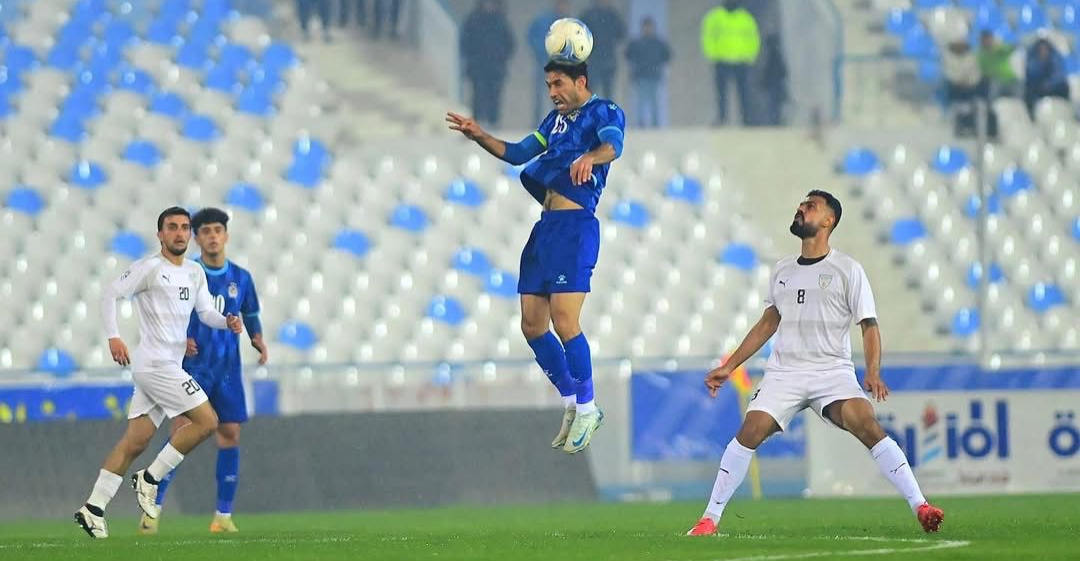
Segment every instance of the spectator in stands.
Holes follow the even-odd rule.
[[[780,126],[784,124],[784,107],[789,98],[788,83],[788,71],[779,35],[774,33],[767,36],[763,44],[764,53],[762,66],[760,72],[761,90],[765,92],[766,112],[765,118],[760,124],[767,126]]]
[[[570,6],[568,0],[558,0],[553,3],[551,10],[542,10],[531,22],[527,32],[527,41],[536,63],[535,70],[535,97],[534,120],[539,123],[553,107],[547,92],[545,73],[542,68],[548,63],[548,57],[545,45],[546,34],[552,23],[558,19],[570,16]]]
[[[717,125],[725,125],[728,121],[728,99],[727,94],[728,84],[733,78],[739,100],[740,115],[745,125],[750,114],[749,70],[756,60],[760,50],[760,36],[756,20],[750,12],[744,8],[739,0],[725,0],[722,5],[715,7],[707,13],[702,22],[701,39],[702,48],[706,59],[714,64],[714,76],[718,109]]]
[[[390,38],[395,40],[399,38],[399,23],[403,0],[374,0],[374,13],[372,33],[373,38],[378,39],[382,36],[384,26],[388,29]]]
[[[1068,99],[1070,93],[1067,79],[1065,59],[1051,43],[1047,38],[1039,38],[1027,51],[1025,70],[1024,97],[1029,113],[1033,115],[1035,105],[1038,100],[1045,97],[1057,97]]]
[[[343,29],[348,28],[350,21],[350,14],[355,10],[355,20],[358,27],[362,28],[367,26],[368,16],[367,0],[339,0],[338,5],[338,19],[339,26]]]
[[[475,119],[487,126],[498,126],[503,89],[507,73],[508,64],[512,56],[515,45],[513,34],[501,0],[478,0],[476,7],[466,18],[461,33],[461,51],[464,62],[464,73],[472,85],[472,108]]]
[[[627,25],[621,14],[614,8],[612,0],[595,0],[593,5],[579,17],[591,29],[594,40],[594,46],[588,62],[590,89],[602,97],[611,99],[614,94],[616,79],[618,45],[627,37]]]
[[[330,0],[297,0],[297,14],[304,40],[309,41],[311,37],[309,25],[313,10],[322,24],[324,41],[331,42],[330,30],[331,26],[331,7]]]
[[[954,128],[957,136],[969,136],[975,133],[978,111],[972,101],[988,99],[988,82],[983,76],[976,56],[965,37],[960,37],[949,43],[942,55],[945,100],[947,104],[953,108],[955,117]]]
[[[630,74],[633,88],[635,123],[642,128],[660,126],[660,114],[659,95],[664,75],[663,71],[671,57],[670,47],[666,41],[657,35],[655,20],[651,17],[642,18],[640,36],[629,43],[625,52],[630,66]]]
[[[1014,51],[1013,47],[1000,41],[991,30],[983,30],[980,34],[980,44],[977,56],[979,67],[982,74],[988,81],[989,95],[991,99],[1003,96],[1014,96],[1018,94],[1019,81],[1011,63],[1011,57]]]

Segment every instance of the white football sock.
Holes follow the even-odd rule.
[[[587,414],[592,413],[598,410],[595,400],[591,400],[585,403],[578,403],[576,406],[578,416]]]
[[[118,490],[123,481],[123,476],[101,469],[97,480],[94,486],[91,494],[86,503],[104,510],[107,506]]]
[[[576,395],[562,396],[562,400],[566,409],[572,409],[576,408]]]
[[[170,442],[164,446],[147,470],[147,471],[153,479],[160,482],[163,478],[180,464],[184,458],[184,455],[177,451]]]
[[[707,508],[705,510],[704,516],[712,519],[714,523],[718,523],[727,504],[746,476],[753,456],[754,450],[744,447],[734,437],[725,449]]]
[[[913,512],[926,501],[904,453],[893,439],[887,436],[872,448],[870,452],[881,472],[893,485],[908,502]]]

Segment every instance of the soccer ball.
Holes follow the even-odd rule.
[[[593,36],[588,27],[580,20],[573,18],[563,18],[555,21],[550,27],[545,38],[545,47],[551,60],[560,63],[574,65],[584,63],[591,53],[593,46]]]

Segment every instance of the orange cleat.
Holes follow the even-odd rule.
[[[703,517],[686,534],[688,536],[706,536],[715,535],[717,532],[717,526],[709,517]]]
[[[943,510],[928,503],[924,503],[917,508],[917,517],[925,532],[930,533],[937,532],[944,518]]]

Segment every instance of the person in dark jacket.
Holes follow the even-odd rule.
[[[464,74],[472,85],[472,106],[474,117],[480,122],[490,126],[498,126],[503,89],[507,75],[507,68],[515,47],[515,42],[509,21],[500,0],[479,0],[476,7],[466,18],[461,33],[461,53],[464,60]]]
[[[1031,47],[1027,53],[1025,69],[1024,99],[1030,114],[1034,115],[1034,107],[1037,101],[1044,97],[1058,97],[1068,99],[1070,94],[1067,76],[1065,59],[1057,50],[1050,41],[1044,38],[1039,38]]]
[[[618,46],[627,36],[627,25],[620,13],[614,8],[612,0],[595,0],[594,5],[583,13],[580,18],[589,28],[592,33],[594,41],[593,49],[588,61],[589,69],[590,89],[602,97],[613,98],[616,79]]]
[[[659,94],[664,76],[663,70],[672,56],[668,43],[657,35],[655,19],[646,16],[641,22],[641,35],[629,43],[626,49],[634,95],[634,112],[637,125],[644,128],[660,126],[660,117]]]
[[[784,124],[784,107],[789,98],[788,81],[788,72],[779,35],[772,34],[765,39],[763,47],[764,56],[760,73],[761,85],[761,90],[765,92],[766,112],[764,126],[779,126]]]

